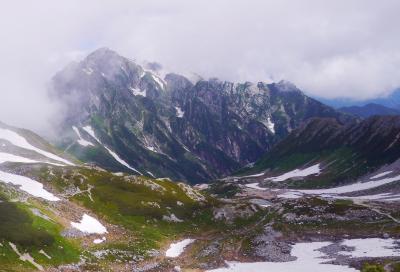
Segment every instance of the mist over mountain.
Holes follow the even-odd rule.
[[[2,26],[3,40],[0,46],[0,71],[2,82],[2,104],[0,108],[0,117],[3,121],[45,133],[53,132],[48,119],[60,111],[57,106],[50,103],[46,95],[50,77],[71,61],[80,61],[89,53],[102,46],[112,48],[124,56],[140,61],[159,62],[168,70],[181,74],[198,74],[206,79],[213,77],[232,82],[277,82],[284,80],[291,81],[308,95],[328,98],[349,97],[357,100],[385,96],[399,86],[399,30],[395,26],[398,20],[396,10],[400,9],[398,1],[386,1],[378,4],[373,1],[335,1],[331,3],[309,0],[293,3],[289,1],[254,1],[250,2],[217,0],[209,10],[208,4],[201,1],[194,1],[189,4],[182,0],[162,1],[158,0],[133,2],[124,0],[99,4],[96,0],[82,1],[75,0],[58,3],[48,0],[41,1],[40,5],[17,0],[7,3],[1,11],[0,22]]]

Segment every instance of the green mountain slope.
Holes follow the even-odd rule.
[[[265,172],[265,176],[276,176],[294,169],[303,169],[316,164],[320,164],[321,174],[307,177],[305,181],[300,180],[289,182],[291,186],[312,187],[329,187],[349,183],[368,173],[372,172],[385,165],[395,162],[400,157],[400,144],[398,137],[400,130],[400,118],[396,116],[378,116],[370,118],[358,123],[343,125],[332,119],[313,119],[300,128],[294,131],[286,138],[278,144],[251,168],[243,169],[240,174],[246,175]]]
[[[168,271],[205,271],[226,266],[226,261],[236,260],[242,262],[266,261],[279,262],[292,260],[292,243],[333,239],[377,237],[384,234],[399,239],[398,223],[394,220],[398,215],[398,204],[394,202],[387,204],[358,204],[341,200],[324,200],[313,197],[292,200],[268,198],[259,195],[243,194],[232,194],[219,198],[218,188],[214,186],[202,191],[183,183],[164,178],[158,179],[126,173],[113,173],[93,165],[82,164],[62,154],[38,136],[30,132],[3,125],[0,131],[0,171],[0,270],[20,272],[31,271]],[[179,256],[167,253],[175,246],[186,239],[192,239]],[[344,257],[345,263],[358,268],[365,264],[366,260]],[[384,262],[393,266],[397,258],[378,258],[377,263]]]

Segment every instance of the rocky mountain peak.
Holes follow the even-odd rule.
[[[300,89],[298,89],[296,85],[289,81],[285,80],[282,80],[277,83],[272,83],[279,91],[286,92],[295,92],[302,93]]]
[[[105,47],[100,47],[102,48],[99,48],[94,51],[87,56],[86,59],[96,59],[113,58],[124,58],[117,53],[109,48]]]
[[[207,180],[228,174],[237,169],[260,158],[271,146],[311,117],[330,117],[345,120],[344,115],[304,95],[291,83],[285,81],[271,84],[260,82],[235,83],[214,78],[197,81],[194,85],[186,76],[170,73],[163,78],[156,72],[161,66],[153,63],[151,71],[107,48],[101,48],[92,53],[80,63],[70,66],[56,75],[53,81],[53,91],[58,94],[59,101],[66,105],[66,117],[63,125],[64,131],[61,145],[83,160],[96,162],[107,169],[127,171],[126,165],[143,173],[149,172],[158,177],[163,176],[195,182]],[[94,145],[80,147],[76,130],[80,132],[80,136]],[[94,133],[100,142],[85,133],[84,127]],[[110,154],[117,154],[124,164],[110,158]],[[102,156],[96,154],[92,149],[96,149]],[[102,144],[95,147],[96,142]]]
[[[87,56],[81,63],[81,70],[89,76],[94,73],[103,77],[107,79],[115,79],[115,77],[130,77],[135,76],[135,74],[144,74],[144,69],[133,61],[121,56],[117,53],[107,48],[100,48]]]

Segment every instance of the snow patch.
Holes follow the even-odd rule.
[[[146,171],[148,174],[154,178],[155,178],[155,176],[152,172],[148,171]]]
[[[341,194],[365,190],[373,188],[396,181],[400,180],[400,175],[394,177],[377,180],[366,182],[360,182],[344,186],[329,189],[311,190],[299,190],[297,191],[303,193],[308,194]]]
[[[34,266],[37,269],[41,271],[45,270],[44,269],[40,264],[36,263],[34,259],[31,257],[29,253],[27,253],[21,254],[17,248],[18,247],[14,244],[10,242],[9,243],[10,247],[12,248],[14,252],[18,255],[20,260],[24,262],[28,262]]]
[[[338,272],[353,272],[357,271],[356,269],[329,264],[322,264],[322,262],[330,261],[326,259],[320,259],[326,255],[317,250],[330,244],[329,242],[314,242],[312,243],[299,243],[293,246],[292,253],[293,256],[297,257],[296,261],[284,262],[260,262],[248,263],[230,262],[226,262],[227,268],[221,268],[208,271],[211,272],[257,272],[261,271],[276,272],[289,272],[298,271],[302,272],[311,271]]]
[[[256,262],[250,263],[226,262],[227,267],[211,270],[208,272],[256,272],[263,271],[274,272],[313,271],[336,272],[356,272],[359,270],[345,266],[326,263],[333,260],[319,250],[322,248],[331,244],[331,242],[312,242],[310,243],[298,243],[293,246],[292,251],[292,255],[298,258],[296,260],[287,262]],[[399,256],[399,250],[394,248],[395,246],[395,240],[391,239],[383,240],[385,239],[370,238],[366,239],[360,239],[344,240],[341,244],[346,246],[355,247],[354,251],[347,252],[339,252],[343,255],[347,255],[355,258],[360,257],[384,257]]]
[[[393,195],[391,196],[380,194],[373,196],[358,196],[354,197],[340,196],[340,194],[344,194],[349,193],[361,191],[374,188],[390,183],[400,180],[400,174],[398,176],[365,182],[360,182],[338,187],[327,189],[301,190],[291,190],[285,193],[277,196],[283,198],[294,198],[295,195],[297,199],[303,195],[319,195],[325,197],[331,198],[350,199],[382,200],[389,201],[396,200],[397,195]],[[387,197],[393,198],[391,199]]]
[[[141,90],[131,87],[128,88],[133,92],[131,93],[135,96],[141,96],[146,97],[147,93],[146,90]]]
[[[42,184],[32,179],[22,176],[4,172],[0,170],[0,181],[2,181],[6,183],[11,183],[11,184],[19,186],[22,191],[24,191],[33,196],[42,198],[49,201],[59,201],[60,199],[44,189]]]
[[[84,130],[98,142],[101,143],[99,139],[97,138],[93,129],[91,126],[87,126],[83,127],[83,129]]]
[[[372,177],[369,178],[371,179],[376,179],[386,176],[394,171],[386,171],[384,172],[383,172]]]
[[[19,147],[33,151],[53,160],[59,161],[64,163],[68,165],[74,165],[74,164],[56,155],[46,151],[40,149],[30,144],[25,138],[13,131],[6,129],[0,128],[0,139],[3,139],[8,141],[14,145]]]
[[[182,109],[179,107],[175,107],[176,111],[176,117],[179,118],[183,118],[184,114],[184,110],[183,112]]]
[[[106,237],[102,237],[101,239],[96,239],[92,242],[95,244],[100,244],[106,241]]]
[[[382,194],[368,195],[359,196],[349,197],[344,197],[346,196],[340,197],[335,197],[338,198],[348,199],[359,200],[382,200],[389,197],[393,197],[396,196],[389,193],[380,193]]]
[[[38,161],[26,158],[11,154],[7,153],[0,152],[0,164],[6,162],[12,162],[29,163],[37,163]]]
[[[151,75],[154,81],[158,83],[157,84],[161,87],[159,88],[164,89],[166,85],[164,81],[153,73],[151,73]]]
[[[267,120],[266,125],[269,130],[274,134],[275,134],[275,125],[272,121],[270,117],[268,117]]]
[[[340,244],[350,247],[354,247],[354,250],[349,252],[347,251],[343,252],[339,252],[339,254],[344,255],[351,256],[352,258],[375,257],[373,258],[384,257],[396,257],[400,256],[400,249],[396,247],[396,240],[392,239],[369,238],[365,239],[357,239],[345,240]]]
[[[23,157],[7,153],[1,152],[0,153],[0,164],[6,162],[10,162],[29,163],[44,163],[57,166],[65,166],[61,164],[60,164],[42,161],[33,160],[28,158]]]
[[[171,258],[175,258],[180,256],[184,251],[186,247],[195,241],[194,239],[186,239],[176,243],[172,243],[167,251],[166,250],[165,256]]]
[[[392,202],[396,201],[400,201],[400,195],[394,195],[394,196],[390,198],[380,199],[380,201],[388,201]]]
[[[108,148],[97,138],[93,129],[91,126],[86,126],[82,128],[91,136],[108,151],[111,156],[118,162],[128,168],[142,175],[142,173],[136,169],[132,167],[125,161],[121,158],[114,152],[110,149]]]
[[[79,144],[85,147],[90,146],[94,146],[94,144],[82,138],[82,137],[80,133],[78,128],[74,126],[72,127],[74,131],[77,135],[79,139],[77,141]]]
[[[264,175],[266,173],[264,172],[261,173],[250,175],[238,177],[239,178],[246,178],[259,177]]]
[[[52,259],[51,255],[50,257],[43,249],[38,252],[43,255],[48,259]]]
[[[145,146],[145,148],[153,152],[156,152],[156,148],[152,146]]]
[[[321,173],[320,165],[319,163],[317,164],[304,169],[296,169],[292,171],[286,173],[282,175],[275,177],[266,178],[265,180],[269,180],[278,182],[280,181],[284,181],[290,178],[299,177],[304,177],[312,175],[317,175]]]
[[[264,188],[260,187],[258,182],[255,183],[245,184],[245,186],[252,189],[261,190],[265,190],[268,188]]]
[[[82,232],[90,234],[102,234],[107,233],[107,231],[105,227],[96,219],[86,214],[84,214],[80,222],[79,223],[73,222],[71,222],[71,226],[81,231]]]
[[[291,199],[297,199],[302,197],[303,195],[302,193],[293,191],[289,191],[282,194],[280,194],[276,197],[280,198]]]

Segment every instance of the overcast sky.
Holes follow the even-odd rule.
[[[99,47],[109,47],[130,58],[159,62],[173,72],[194,72],[206,77],[218,77],[225,80],[238,81],[262,81],[286,79],[292,82],[309,94],[325,97],[347,97],[362,99],[384,95],[400,86],[400,33],[399,22],[400,0],[334,0],[330,1],[312,0],[198,0],[108,0],[66,0],[62,1],[46,0],[29,1],[3,0],[0,11],[0,83],[1,89],[0,120],[40,131],[49,116],[56,114],[57,108],[47,102],[45,87],[50,77],[72,59],[78,60],[91,51]]]

